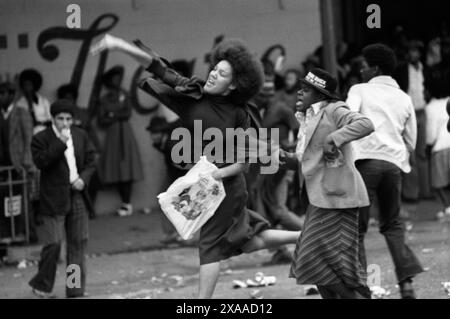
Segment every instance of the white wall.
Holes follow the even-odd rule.
[[[57,26],[65,26],[67,16],[66,9],[68,4],[75,3],[81,6],[81,23],[83,29],[87,28],[100,14],[113,13],[119,16],[120,20],[111,33],[130,40],[138,38],[169,59],[188,59],[197,58],[195,73],[201,77],[205,76],[206,66],[203,62],[204,54],[210,50],[215,36],[223,34],[227,37],[239,37],[244,39],[255,53],[261,55],[269,45],[280,43],[287,48],[287,65],[298,66],[302,59],[320,44],[320,21],[318,1],[304,0],[280,0],[285,9],[280,9],[278,0],[103,0],[0,0],[0,34],[7,34],[8,48],[4,50],[0,49],[0,74],[15,74],[28,67],[34,67],[44,75],[43,93],[53,100],[58,86],[69,81],[81,43],[77,41],[57,40],[53,41],[60,49],[60,56],[54,61],[50,62],[43,59],[38,53],[36,46],[37,36],[46,28]],[[155,206],[163,170],[162,156],[150,146],[150,138],[145,129],[151,115],[142,115],[134,113],[131,120],[140,147],[145,173],[145,180],[136,184],[132,200],[136,207]],[[79,105],[87,104],[98,62],[98,57],[89,57],[83,75],[80,91]],[[108,67],[119,63],[126,67],[124,87],[129,88],[130,79],[137,66],[131,59],[120,54],[109,54]],[[97,207],[100,213],[111,212],[119,203],[118,195],[110,191],[102,191],[97,202]],[[28,33],[30,46],[28,49],[18,49],[17,38],[18,33]]]

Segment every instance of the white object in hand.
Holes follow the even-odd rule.
[[[101,40],[93,45],[90,50],[92,55],[96,55],[100,53],[105,50],[112,50],[119,47],[122,40],[122,39],[113,36],[109,34],[106,34]]]
[[[61,131],[61,135],[65,137],[70,138],[70,129],[66,128],[63,128]]]

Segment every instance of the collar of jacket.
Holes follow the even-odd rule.
[[[384,76],[378,76],[371,79],[368,83],[373,84],[382,84],[390,86],[397,88],[400,88],[397,82],[390,76],[382,75]]]
[[[305,111],[306,112],[297,111],[295,114],[296,118],[300,121],[301,119],[306,117],[306,113],[308,112],[312,113],[312,116],[314,116],[318,114],[322,108],[323,108],[328,105],[328,102],[326,101],[321,101],[310,105],[312,106]]]

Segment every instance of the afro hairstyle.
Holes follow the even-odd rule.
[[[59,87],[57,91],[57,97],[58,99],[62,99],[66,97],[67,95],[71,94],[74,98],[76,101],[78,97],[78,90],[75,85],[74,85],[70,83],[68,84],[66,84]]]
[[[33,69],[25,69],[20,73],[19,78],[19,85],[22,89],[23,88],[26,81],[31,81],[33,85],[33,87],[36,92],[40,90],[43,81],[42,76],[37,70]]]
[[[380,43],[376,43],[367,46],[363,49],[362,53],[367,62],[370,67],[378,66],[384,75],[392,75],[395,70],[397,66],[397,59],[395,53],[391,48],[386,45]]]
[[[111,68],[102,75],[102,81],[103,85],[109,88],[113,84],[111,83],[113,78],[113,77],[118,75],[120,77],[120,81],[121,83],[124,75],[124,71],[125,71],[124,67],[120,65],[117,65]]]
[[[229,39],[221,42],[213,49],[211,56],[212,65],[215,65],[221,61],[225,60],[230,63],[233,71],[233,82],[237,88],[229,95],[236,103],[245,103],[257,94],[261,89],[264,79],[263,67],[260,61],[250,52],[242,41],[238,39]]]

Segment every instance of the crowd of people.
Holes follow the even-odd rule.
[[[40,243],[44,245],[39,275],[30,282],[37,292],[52,289],[55,276],[56,264],[59,260],[62,242],[66,241],[68,262],[78,264],[83,270],[88,228],[88,218],[95,218],[94,200],[101,185],[109,185],[118,188],[122,203],[116,212],[121,216],[130,215],[132,211],[131,200],[132,182],[143,178],[140,155],[128,120],[131,115],[131,105],[126,93],[120,87],[123,71],[115,67],[104,74],[102,81],[106,92],[100,96],[96,114],[90,114],[87,108],[78,106],[78,89],[70,83],[62,85],[57,89],[57,100],[53,103],[39,92],[43,82],[43,76],[35,69],[27,69],[21,72],[15,81],[5,81],[0,84],[0,168],[12,167],[11,174],[4,170],[0,174],[0,180],[3,184],[0,189],[2,199],[10,196],[10,184],[14,195],[20,195],[27,204],[29,239],[31,243]],[[0,222],[0,238],[13,237],[13,240],[23,239],[26,232],[25,213],[9,217],[2,214]],[[101,143],[94,128],[93,118],[97,119],[98,126],[105,131],[105,141]],[[22,178],[25,174],[27,194],[22,193],[23,187],[13,183]],[[67,292],[68,296],[76,297],[83,294],[84,288]],[[16,229],[11,230],[12,218]],[[0,204],[3,212],[4,200]],[[38,226],[41,230],[38,236]]]
[[[409,39],[396,45],[370,44],[359,51],[342,44],[337,47],[339,69],[337,78],[322,68],[322,49],[318,49],[296,68],[284,69],[283,54],[272,61],[266,57],[259,61],[240,40],[222,38],[208,55],[209,73],[206,82],[192,76],[192,65],[181,60],[170,63],[139,43],[132,44],[108,34],[91,48],[94,55],[106,50],[124,53],[132,57],[152,75],[142,81],[140,88],[160,101],[158,113],[152,117],[148,128],[155,148],[163,153],[168,175],[161,191],[189,170],[198,159],[192,158],[189,163],[175,163],[171,156],[173,146],[179,141],[171,138],[173,130],[183,127],[193,130],[194,120],[202,120],[203,129],[216,128],[223,132],[228,128],[277,128],[280,146],[273,151],[280,167],[275,174],[259,174],[259,164],[219,161],[214,163],[219,168],[211,175],[225,184],[226,196],[214,215],[203,227],[194,243],[183,241],[168,220],[161,213],[165,244],[198,245],[200,261],[199,299],[212,297],[219,274],[220,262],[233,256],[261,249],[275,249],[271,263],[291,263],[289,275],[300,284],[315,284],[323,298],[371,298],[367,284],[367,265],[364,241],[374,200],[378,198],[379,231],[385,238],[393,261],[402,298],[417,298],[411,280],[423,270],[415,254],[405,243],[403,221],[400,215],[402,200],[415,201],[436,196],[442,207],[436,217],[450,216],[450,39],[432,39],[426,47],[418,39]],[[131,194],[133,182],[143,177],[138,147],[129,122],[131,108],[128,93],[121,88],[124,68],[116,66],[102,76],[104,88],[94,115],[77,105],[78,91],[69,83],[58,88],[58,99],[52,103],[39,93],[43,79],[37,70],[27,69],[20,73],[17,83],[5,82],[0,84],[0,166],[9,166],[26,171],[28,178],[32,241],[37,241],[35,225],[44,228],[45,238],[39,238],[43,246],[38,272],[30,282],[33,292],[40,297],[51,297],[62,240],[67,240],[68,264],[80,265],[83,286],[76,288],[66,287],[67,297],[79,297],[85,294],[85,252],[88,235],[88,216],[94,217],[93,201],[100,185],[113,185],[118,191],[122,203],[117,212],[121,217],[132,214]],[[94,117],[107,134],[101,144],[91,123]],[[293,255],[285,244],[297,244]],[[203,147],[210,141],[201,140]]]

